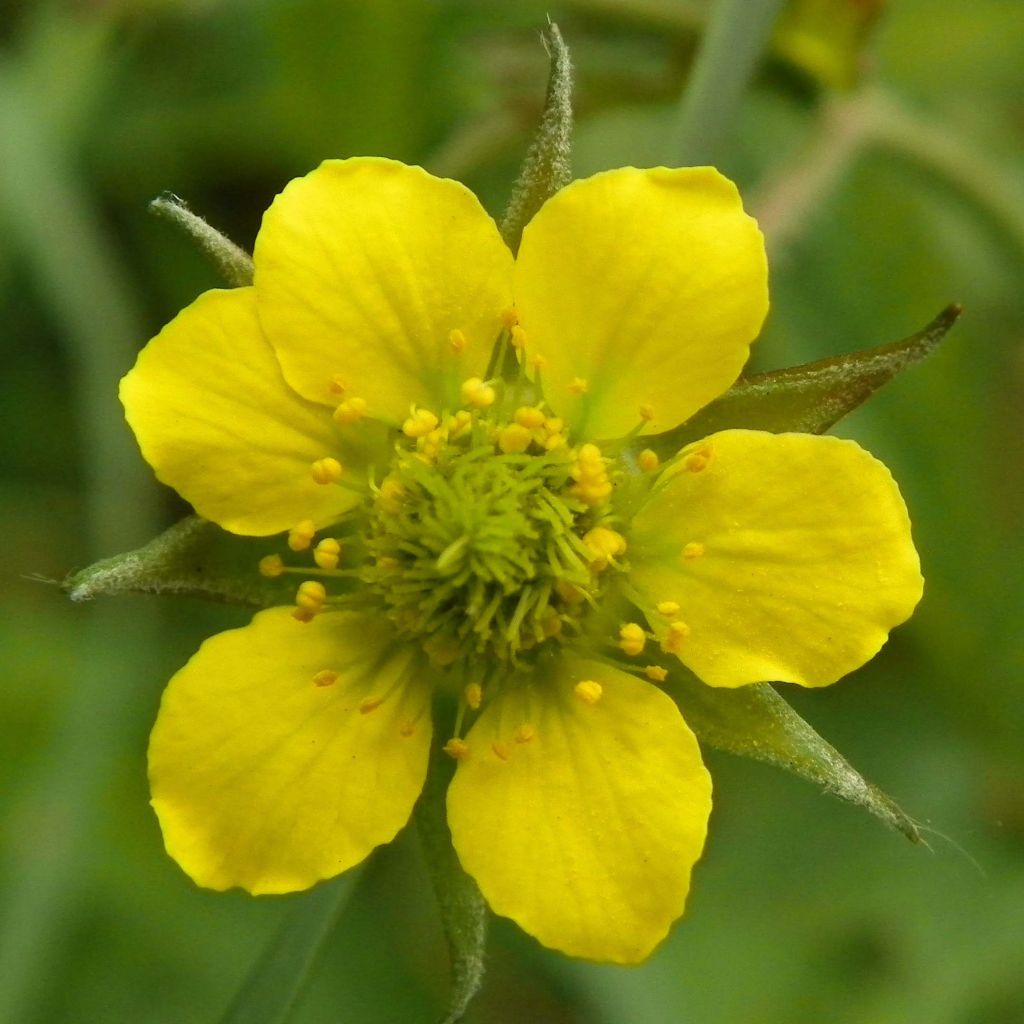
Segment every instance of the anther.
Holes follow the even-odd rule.
[[[635,623],[629,623],[621,627],[619,634],[619,647],[626,654],[630,656],[639,655],[643,651],[646,641],[646,634],[642,627]]]
[[[531,725],[524,723],[517,728],[514,734],[514,739],[517,744],[524,744],[529,742],[535,737],[535,730]]]
[[[315,533],[315,526],[312,520],[307,520],[302,521],[290,530],[288,536],[288,545],[291,550],[297,552],[307,550],[310,546]]]
[[[526,427],[518,423],[513,423],[500,428],[497,435],[497,444],[500,450],[506,454],[516,454],[524,452],[528,449],[533,439],[533,432]]]
[[[468,744],[462,739],[456,737],[449,740],[442,748],[443,751],[455,760],[460,760],[466,757],[469,752]]]
[[[543,355],[536,353],[530,358],[530,364],[535,371],[541,371],[547,367],[548,363],[547,359]]]
[[[354,397],[339,404],[334,411],[333,416],[334,420],[340,424],[351,424],[359,421],[365,416],[367,409],[367,404],[364,398]]]
[[[589,705],[594,705],[601,699],[603,692],[603,688],[600,683],[592,680],[586,680],[577,683],[574,687],[574,693],[580,700]]]
[[[616,557],[624,554],[627,545],[624,536],[606,527],[594,527],[585,534],[582,539],[583,543],[592,554],[591,567],[598,572],[604,571],[609,565],[614,563]]]
[[[519,319],[518,314],[513,307],[508,307],[501,312],[500,317],[502,322],[506,329],[510,329],[519,324]]]
[[[542,426],[546,428],[547,418],[545,414],[539,407],[533,406],[521,406],[515,412],[513,418],[516,424],[532,430],[536,429]]]
[[[645,449],[637,455],[637,463],[640,469],[644,472],[652,472],[658,468],[660,464],[660,460],[657,454],[651,449]]]
[[[410,737],[414,734],[416,727],[416,722],[411,720],[403,722],[399,730],[401,737],[406,738]]]
[[[690,633],[690,629],[688,625],[681,621],[675,621],[669,624],[668,630],[661,644],[662,650],[667,653],[678,654],[682,648],[683,643]]]
[[[464,404],[479,408],[486,408],[493,404],[496,398],[496,393],[493,387],[485,383],[481,378],[473,377],[463,382],[460,388],[460,395]]]
[[[328,390],[331,394],[338,395],[343,395],[347,389],[347,383],[345,378],[340,374],[333,374],[328,381]]]
[[[402,431],[407,437],[414,438],[422,437],[430,433],[438,426],[439,420],[435,414],[426,409],[412,408],[410,417],[405,420],[402,427]]]
[[[526,332],[517,324],[511,327],[510,332],[510,343],[514,349],[522,349],[526,346],[527,340]]]
[[[326,457],[314,461],[311,466],[311,476],[316,484],[325,485],[336,483],[343,476],[343,468],[340,462],[332,457]]]
[[[284,573],[285,569],[283,561],[279,555],[271,554],[260,559],[259,564],[259,571],[262,576],[269,578],[275,578],[280,576]]]
[[[382,510],[390,514],[396,514],[400,511],[402,502],[406,494],[406,490],[401,481],[390,475],[382,481],[379,488],[377,499]]]
[[[668,673],[667,669],[656,665],[650,665],[645,668],[645,675],[650,681],[659,683],[663,682],[667,679]]]
[[[302,582],[296,592],[295,602],[298,609],[314,613],[319,612],[323,607],[327,598],[326,588],[319,581],[309,580]]]
[[[339,673],[326,669],[318,672],[314,675],[312,680],[314,685],[318,687],[327,687],[333,685],[339,677]]]
[[[508,761],[510,756],[510,751],[507,745],[499,741],[497,741],[492,744],[492,750],[497,757],[503,761]]]
[[[641,420],[645,422],[649,422],[654,419],[655,412],[653,408],[650,404],[644,403],[640,405],[638,410]]]
[[[589,389],[589,383],[585,378],[579,377],[574,377],[567,386],[568,391],[576,396],[581,396],[587,393]]]
[[[383,703],[384,697],[371,697],[363,700],[359,706],[359,712],[364,715],[376,710]]]
[[[656,606],[658,613],[666,617],[671,618],[679,613],[680,609],[680,605],[676,601],[666,600],[659,602]]]
[[[710,444],[701,450],[689,454],[683,461],[683,466],[687,471],[695,473],[703,471],[711,460],[713,452]]]
[[[449,344],[453,352],[457,354],[461,353],[465,350],[467,342],[464,333],[460,330],[456,328],[451,330],[448,336]]]
[[[451,438],[457,438],[471,425],[473,418],[473,414],[466,410],[459,410],[447,419],[446,425]]]
[[[313,554],[314,560],[318,567],[329,570],[337,568],[341,552],[341,544],[336,538],[325,538],[317,544]]]
[[[705,550],[704,544],[699,542],[689,542],[684,547],[682,551],[682,557],[685,559],[695,559],[700,557],[704,554]]]
[[[472,710],[478,710],[482,704],[483,698],[483,687],[478,683],[474,682],[466,685],[463,692],[464,699],[468,707]]]

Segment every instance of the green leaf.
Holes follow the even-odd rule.
[[[307,893],[289,898],[293,905],[262,955],[256,962],[221,1021],[221,1024],[284,1024],[302,990],[308,974],[353,890],[357,873],[353,871],[335,879],[320,884]]]
[[[128,592],[199,596],[228,603],[258,608],[290,603],[293,586],[282,578],[269,579],[259,575],[259,559],[279,547],[279,538],[251,538],[234,535],[199,517],[191,516],[182,520],[141,548],[100,561],[69,576],[61,585],[73,601],[81,601]]]
[[[540,122],[515,185],[500,229],[503,238],[513,252],[517,252],[524,228],[547,199],[571,180],[572,88],[572,67],[569,53],[556,24],[550,22],[542,37],[550,59],[550,70],[545,102]]]
[[[780,767],[823,787],[829,793],[867,810],[915,843],[922,843],[919,827],[890,797],[868,782],[829,744],[768,684],[759,684],[730,689],[710,687],[679,666],[673,666],[664,686],[677,702],[685,719],[701,741],[722,750]]]
[[[905,369],[921,361],[935,349],[961,315],[961,307],[952,304],[920,331],[902,341],[841,356],[742,378],[727,392],[681,425],[661,434],[644,437],[635,442],[635,447],[649,447],[664,459],[672,456],[687,444],[724,429],[745,428],[776,432],[795,431],[811,433],[823,433]]]
[[[192,212],[184,201],[170,192],[150,202],[149,208],[151,212],[172,222],[188,234],[204,254],[208,257],[230,286],[237,287],[252,285],[254,273],[252,258],[242,249],[199,216]]]
[[[487,921],[487,907],[473,879],[463,870],[452,845],[446,814],[446,792],[454,771],[454,762],[434,742],[430,766],[424,790],[415,808],[415,820],[438,903],[450,953],[452,982],[444,1024],[454,1024],[462,1018],[470,1001],[479,989],[483,979]]]

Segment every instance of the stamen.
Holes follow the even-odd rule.
[[[340,374],[334,374],[329,378],[328,385],[328,390],[331,394],[338,395],[343,395],[347,389],[347,382],[345,377]]]
[[[338,482],[343,474],[343,468],[340,462],[332,457],[326,457],[314,461],[311,466],[311,476],[318,485],[328,485]]]
[[[667,669],[656,665],[649,665],[644,670],[647,678],[653,682],[661,683],[667,679],[668,673]]]
[[[682,648],[683,643],[690,633],[690,629],[688,625],[681,621],[675,621],[669,624],[668,631],[662,641],[661,646],[662,650],[667,653],[678,654]]]
[[[619,647],[626,654],[632,656],[639,655],[643,651],[646,641],[646,634],[642,627],[635,623],[629,623],[621,627],[619,634]]]
[[[516,324],[510,328],[510,343],[513,348],[521,350],[527,345],[527,337],[526,333],[520,325]]]
[[[339,673],[330,669],[325,669],[318,672],[314,675],[312,680],[314,685],[318,687],[327,687],[333,685],[339,677]]]
[[[312,520],[307,519],[300,522],[288,532],[288,545],[291,550],[295,552],[300,552],[306,550],[311,546],[312,540],[315,534],[315,526]]]
[[[529,742],[535,737],[535,730],[531,725],[524,723],[517,728],[514,734],[514,739],[517,744],[524,744]]]
[[[513,423],[499,429],[497,437],[497,443],[500,450],[507,454],[517,454],[527,451],[533,439],[532,431],[518,423]]]
[[[639,415],[642,421],[649,422],[654,419],[655,412],[653,408],[650,404],[644,403],[639,406]]]
[[[586,680],[577,683],[574,687],[574,693],[580,700],[589,705],[594,705],[601,699],[603,692],[603,688],[600,683],[592,680]]]
[[[658,603],[656,606],[658,613],[668,618],[672,618],[680,612],[680,606],[676,601],[667,600]]]
[[[576,482],[569,490],[572,495],[592,507],[599,505],[609,496],[612,490],[611,482],[608,476],[604,458],[596,445],[589,443],[581,445],[576,454],[576,462],[570,474]]]
[[[295,602],[298,609],[316,614],[322,609],[327,599],[327,592],[323,584],[315,580],[308,580],[301,583],[296,593]]]
[[[474,682],[466,685],[463,692],[464,699],[468,707],[472,710],[477,710],[481,707],[483,699],[483,687],[478,683]]]
[[[486,408],[492,405],[496,399],[496,393],[493,387],[485,383],[481,378],[473,377],[463,382],[460,389],[460,393],[463,403],[478,408]]]
[[[503,761],[508,761],[510,756],[510,751],[507,745],[499,741],[497,741],[492,744],[492,750],[497,757]]]
[[[414,733],[416,728],[417,722],[413,720],[408,720],[403,722],[400,728],[399,732],[402,737],[405,738],[411,737]]]
[[[695,559],[701,557],[705,551],[705,547],[703,543],[697,542],[689,542],[684,547],[682,551],[682,557],[685,559]]]
[[[358,422],[366,415],[367,404],[364,398],[354,397],[343,402],[335,408],[333,415],[334,420],[340,424],[350,424]]]
[[[464,333],[460,330],[456,328],[451,330],[448,337],[450,347],[454,353],[459,354],[465,350],[467,342]]]
[[[584,378],[578,376],[573,378],[567,386],[569,392],[577,396],[581,396],[587,393],[589,389],[589,382]]]
[[[623,554],[626,550],[626,540],[622,535],[606,527],[595,527],[588,531],[582,538],[584,544],[593,555],[590,565],[595,571],[600,572],[615,564],[615,558]]]
[[[271,554],[260,559],[259,564],[259,571],[261,575],[267,578],[275,578],[280,576],[284,573],[285,569],[283,561],[279,555]]]
[[[384,701],[385,697],[372,697],[364,699],[360,704],[359,709],[360,713],[364,715],[376,710]]]
[[[547,358],[537,352],[530,358],[530,364],[535,371],[539,372],[546,368],[548,364]]]
[[[637,457],[637,463],[640,469],[644,472],[652,472],[658,468],[660,464],[660,460],[657,454],[651,449],[644,449]]]
[[[460,760],[466,757],[469,752],[468,744],[463,740],[455,736],[447,742],[442,748],[443,751],[455,760]]]
[[[713,453],[713,449],[711,445],[707,445],[700,450],[687,455],[683,461],[684,470],[695,473],[703,471],[711,460]]]
[[[319,542],[314,550],[314,560],[319,568],[329,570],[336,569],[340,558],[341,550],[341,543],[336,538],[325,538]]]
[[[500,317],[502,322],[506,329],[510,329],[519,323],[519,319],[518,314],[513,307],[508,307],[501,312]]]
[[[515,412],[513,418],[514,422],[519,425],[530,430],[534,430],[542,426],[546,426],[547,418],[543,410],[535,406],[521,406]]]
[[[438,426],[439,420],[435,414],[426,409],[419,409],[413,407],[409,418],[405,420],[402,426],[403,433],[409,438],[419,438],[425,436],[431,432]]]

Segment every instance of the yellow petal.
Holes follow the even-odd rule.
[[[385,620],[351,612],[326,613],[309,623],[298,623],[285,608],[260,612],[249,626],[213,636],[168,684],[150,742],[149,761],[152,802],[161,824],[168,852],[198,884],[219,890],[238,885],[254,893],[280,893],[303,889],[361,862],[375,846],[390,841],[408,819],[424,779],[431,730],[428,711],[429,691],[420,677],[412,648],[396,644]],[[392,691],[377,708],[363,714],[359,704]]]
[[[120,397],[141,449],[160,480],[177,490],[201,515],[236,533],[255,535],[278,533],[307,518],[324,525],[358,501],[358,495],[340,488],[319,486],[310,477],[311,462],[338,451],[338,428],[323,409],[304,400],[285,384],[273,352],[258,326],[253,288],[206,292],[170,322],[142,351],[134,368],[121,382]]]
[[[597,662],[567,658],[559,660],[542,679],[510,687],[489,704],[466,738],[469,751],[460,761],[448,795],[448,816],[456,852],[494,911],[513,920],[544,944],[574,956],[600,961],[635,963],[647,957],[683,910],[691,869],[703,849],[712,788],[695,739],[670,698],[650,684]]]
[[[880,649],[891,629],[908,618],[921,596],[923,583],[904,502],[887,468],[853,442],[830,437],[728,430],[691,446],[634,520],[629,540],[632,584],[651,605],[669,600],[680,606],[677,618],[690,628],[676,653],[707,684],[730,687],[760,681],[788,681],[811,687],[829,684],[866,662]],[[650,620],[657,630],[665,630],[666,617],[652,613]]]
[[[255,247],[255,275],[261,321],[280,359],[286,378],[301,394],[314,401],[334,403],[331,379],[340,378],[349,393],[366,400],[370,414],[400,420],[408,415],[410,403],[453,406],[462,380],[484,371],[493,344],[501,328],[501,312],[511,304],[511,256],[492,221],[471,192],[455,181],[433,177],[422,169],[375,157],[328,161],[309,174],[290,183],[266,213]],[[452,331],[461,331],[457,346],[451,340]]]
[[[744,213],[735,186],[711,168],[651,169],[624,168],[573,183],[549,200],[524,231],[515,271],[516,305],[530,351],[546,359],[543,377],[546,395],[554,409],[588,437],[618,437],[641,422],[641,405],[650,416],[644,430],[661,431],[683,421],[733,383],[743,365],[767,312],[767,273],[763,239],[754,221]]]

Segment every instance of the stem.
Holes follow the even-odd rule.
[[[679,106],[677,119],[667,147],[667,163],[673,167],[713,163],[733,122],[743,94],[751,79],[770,36],[783,0],[717,0],[711,12],[701,44]]]

